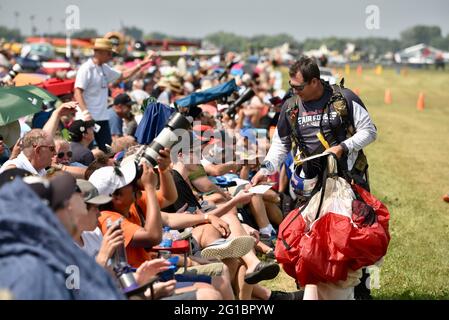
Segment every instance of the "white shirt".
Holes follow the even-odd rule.
[[[108,102],[108,84],[117,80],[121,75],[121,73],[113,69],[108,64],[103,64],[100,66],[95,64],[92,59],[90,59],[83,64],[82,64],[77,73],[75,84],[75,88],[79,88],[83,89],[83,97],[90,113],[93,119],[97,121],[103,121],[108,120],[108,114],[107,110]]]
[[[43,177],[46,176],[46,170],[44,169],[37,171],[33,166],[25,155],[24,155],[22,151],[15,159],[6,161],[2,166],[0,169],[0,173],[1,173],[6,170],[9,166],[13,165],[17,168],[25,170],[29,172],[34,175]]]
[[[94,258],[96,257],[101,247],[102,239],[103,241],[103,236],[101,231],[98,227],[93,231],[85,231],[81,233],[81,237],[85,246],[82,247],[77,244],[78,246],[90,256]]]

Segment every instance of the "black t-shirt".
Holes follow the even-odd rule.
[[[186,182],[180,173],[173,169],[173,176],[177,191],[178,197],[175,203],[163,209],[163,211],[168,212],[175,212],[181,208],[187,203],[189,207],[195,207],[200,209],[201,207],[188,183]]]

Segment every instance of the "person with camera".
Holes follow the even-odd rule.
[[[150,62],[154,55],[152,51],[139,63],[135,66],[126,70],[121,73],[111,68],[107,63],[112,60],[114,51],[112,42],[108,39],[102,38],[95,39],[94,50],[94,56],[82,65],[77,72],[74,95],[85,121],[94,120],[101,127],[99,131],[95,133],[95,139],[100,149],[107,153],[106,144],[111,145],[112,140],[109,126],[108,105],[108,85],[111,83],[125,81],[134,76],[139,70]]]

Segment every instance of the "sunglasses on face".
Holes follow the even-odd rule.
[[[48,148],[50,152],[55,152],[56,148],[55,150],[55,146],[41,145],[35,146],[37,148]]]
[[[289,83],[289,85],[294,91],[299,92],[303,91],[305,87],[305,86],[309,84],[309,82],[305,82],[299,85],[293,85],[290,80]]]
[[[60,159],[62,159],[66,154],[68,158],[71,158],[73,154],[73,152],[71,151],[69,151],[65,153],[63,152],[61,152],[57,153],[57,157]]]

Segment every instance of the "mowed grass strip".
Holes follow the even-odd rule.
[[[370,167],[370,177],[373,194],[386,204],[391,214],[390,226],[391,240],[388,252],[380,271],[380,288],[371,290],[376,299],[449,299],[449,205],[441,200],[443,194],[449,192],[449,72],[429,70],[402,70],[401,74],[397,74],[395,70],[387,69],[380,75],[376,75],[373,69],[365,70],[360,77],[353,68],[350,75],[345,75],[345,86],[352,89],[358,88],[362,99],[365,103],[378,129],[378,139],[366,149]],[[293,279],[282,272],[276,279],[263,283],[274,290],[295,290],[296,286]],[[415,108],[420,91],[425,94],[425,111],[419,111]],[[393,103],[387,106],[384,102],[385,89],[390,89]],[[284,78],[289,75],[284,71]]]

